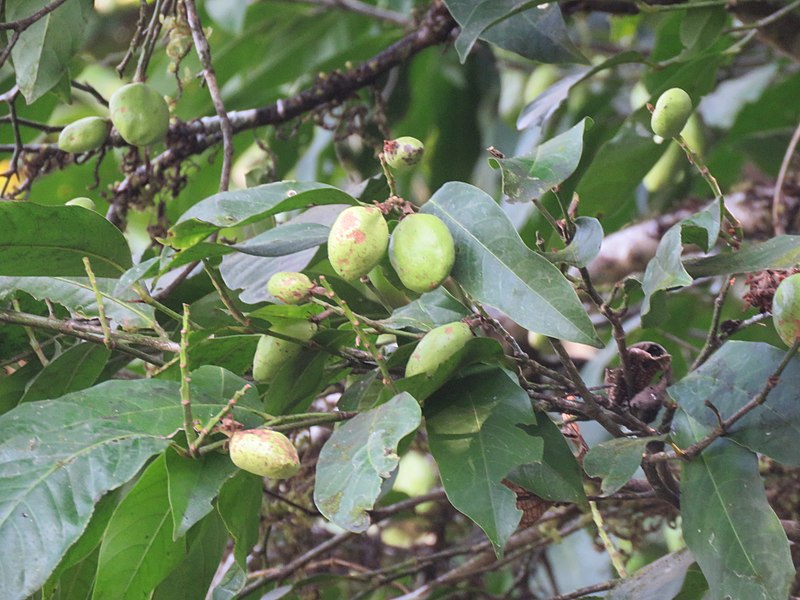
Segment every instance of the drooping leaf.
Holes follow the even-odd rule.
[[[440,286],[434,290],[424,294],[418,299],[405,306],[396,309],[391,316],[381,321],[388,326],[397,329],[410,328],[426,331],[442,325],[462,319],[469,314],[466,308],[460,303],[446,290]]]
[[[683,549],[664,556],[641,568],[628,578],[622,581],[605,596],[606,600],[627,600],[635,598],[637,600],[660,600],[674,598],[681,590],[688,571],[696,559],[688,549]]]
[[[235,562],[242,568],[246,568],[246,560],[248,555],[258,539],[263,491],[263,485],[262,478],[241,470],[223,485],[217,498],[217,509],[223,520],[228,531],[234,542],[234,552]]]
[[[583,133],[592,123],[591,119],[585,118],[569,130],[541,144],[525,155],[508,158],[492,158],[489,163],[496,168],[501,168],[503,192],[512,201],[523,202],[541,198],[543,194],[569,177],[577,167],[583,151]]]
[[[729,418],[757,395],[785,356],[785,352],[766,343],[738,341],[729,341],[722,346],[707,362],[669,388],[668,393],[691,417],[711,429],[717,425],[717,417],[707,404],[711,402],[723,419]],[[786,368],[777,384],[770,392],[765,403],[751,411],[732,426],[727,436],[746,447],[788,465],[800,466],[800,404],[797,400],[797,391],[800,387],[800,359],[794,358]]]
[[[787,539],[779,520],[769,505],[758,468],[758,459],[754,453],[730,440],[722,438],[715,441],[692,460],[683,465],[681,480],[681,513],[684,538],[702,570],[713,598],[762,598],[766,600],[786,600],[795,574]],[[680,408],[673,424],[675,442],[685,447],[703,438],[711,431]]]
[[[187,248],[201,241],[213,232],[223,228],[248,224],[275,214],[311,206],[335,204],[357,204],[356,200],[344,192],[328,184],[290,181],[283,181],[257,186],[252,188],[218,193],[199,202],[181,216],[176,224],[169,231],[168,243],[175,248],[182,249]]]
[[[240,252],[256,256],[269,257],[282,256],[318,246],[326,242],[328,238],[329,227],[315,223],[295,223],[289,222],[262,233],[241,243],[231,246]]]
[[[436,215],[445,222],[454,238],[458,250],[452,276],[475,298],[501,310],[520,325],[532,331],[558,338],[596,346],[600,346],[600,341],[575,291],[559,270],[546,259],[527,248],[502,210],[486,193],[470,185],[452,181],[439,189],[423,207],[422,212]]]
[[[603,231],[602,226],[598,220],[591,217],[576,217],[575,222],[576,230],[572,240],[566,248],[553,252],[547,252],[543,255],[554,263],[564,263],[577,267],[584,267],[599,254],[603,238]]]
[[[86,342],[75,345],[68,349],[51,361],[49,365],[43,368],[29,384],[20,402],[28,402],[56,398],[71,392],[87,388],[94,384],[109,359],[111,352],[102,345]]]
[[[36,21],[23,31],[11,52],[17,84],[27,103],[31,104],[59,84],[67,73],[70,60],[80,48],[85,38],[84,33],[92,11],[92,2],[88,0],[69,0],[44,17]],[[20,20],[33,14],[49,4],[49,0],[19,0],[5,5],[5,21],[10,22]]]
[[[119,229],[95,212],[74,206],[43,206],[28,202],[1,202],[0,207],[0,222],[4,223],[0,231],[0,276],[86,276],[83,257],[90,259],[92,269],[97,277],[118,277],[132,265],[131,254],[126,241]]]
[[[599,444],[590,449],[584,459],[584,468],[589,476],[602,478],[601,491],[606,496],[613,494],[629,481],[640,465],[643,453],[647,444],[663,437],[645,439],[635,438],[617,438]]]
[[[358,415],[335,429],[333,433],[321,450],[317,467],[314,495],[315,504],[326,518],[343,528],[355,532],[364,532],[371,522],[366,512],[372,508],[380,493],[382,482],[390,477],[398,463],[397,446],[400,440],[420,426],[421,412],[418,402],[409,394],[402,392],[383,405]]]
[[[506,542],[517,527],[522,514],[516,507],[516,498],[513,492],[500,482],[516,467],[541,459],[543,451],[542,439],[529,435],[524,428],[537,422],[527,394],[501,368],[482,371],[451,383],[427,401],[425,408],[425,417],[431,451],[438,465],[444,489],[451,504],[481,527],[489,538],[497,554],[501,555]]]
[[[718,254],[710,257],[688,259],[684,261],[684,266],[689,274],[695,278],[726,274],[747,273],[768,269],[789,269],[800,263],[800,236],[788,235],[781,235],[762,242],[745,243],[738,251]]]

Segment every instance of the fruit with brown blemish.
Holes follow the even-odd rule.
[[[259,340],[253,360],[253,376],[254,380],[261,383],[271,381],[286,363],[299,355],[302,350],[302,346],[295,342],[269,335],[262,335]],[[301,321],[290,321],[272,324],[270,328],[275,333],[295,339],[302,343],[311,339],[317,330],[316,324],[303,320]]]
[[[71,153],[79,153],[88,152],[100,148],[105,142],[108,136],[110,125],[108,119],[96,116],[90,116],[75,121],[64,127],[60,133],[57,144],[60,150]]]
[[[231,437],[229,443],[229,455],[232,462],[241,469],[260,476],[275,479],[287,479],[296,474],[300,468],[300,462],[296,449],[288,438],[280,432],[264,429],[252,429],[248,430],[236,431]]]
[[[314,286],[313,282],[303,273],[295,272],[277,272],[271,276],[267,283],[267,290],[269,294],[287,304],[299,304],[308,301]]]
[[[787,346],[792,346],[800,336],[800,273],[796,273],[781,281],[774,295],[772,306],[773,323],[780,338]]]
[[[388,226],[380,210],[372,206],[356,206],[345,209],[337,218],[330,229],[328,241],[328,258],[333,268],[339,276],[348,281],[355,280],[369,273],[378,263],[386,252],[389,242]]]
[[[124,140],[133,146],[146,146],[160,141],[165,138],[169,125],[169,108],[164,98],[155,89],[144,83],[131,83],[121,87],[110,97],[109,108],[112,123]]]
[[[65,203],[66,206],[78,206],[92,211],[96,210],[96,206],[94,202],[91,198],[85,197],[77,197],[70,200]]]
[[[419,140],[410,136],[404,136],[391,140],[385,140],[384,145],[383,154],[385,163],[393,170],[403,170],[415,165],[420,162],[424,153],[424,144]]]
[[[470,329],[464,322],[452,322],[433,329],[426,334],[418,344],[408,361],[406,367],[405,376],[410,377],[421,373],[432,374],[446,361],[463,347],[473,337]]]
[[[692,112],[692,101],[688,94],[681,88],[672,88],[665,91],[658,99],[651,117],[651,126],[654,133],[665,139],[670,139],[680,134]]]
[[[404,286],[413,291],[420,293],[431,291],[440,285],[449,275],[455,260],[455,245],[452,235],[443,221],[434,215],[426,214],[413,214],[404,218],[392,233],[389,249],[389,257],[392,265]]]

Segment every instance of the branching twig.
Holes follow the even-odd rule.
[[[703,364],[721,344],[719,329],[723,304],[733,283],[733,279],[727,279],[723,284],[714,302],[712,319],[706,339],[705,343],[699,354],[691,366],[690,371],[693,371]]]

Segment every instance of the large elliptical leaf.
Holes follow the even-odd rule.
[[[383,481],[389,478],[398,464],[397,445],[407,435],[415,431],[420,426],[421,412],[418,402],[408,393],[400,393],[384,404],[362,413],[335,429],[333,433],[321,450],[317,467],[314,495],[315,504],[323,515],[334,523],[352,532],[363,532],[370,526],[370,520],[366,511],[372,508],[380,493]]]
[[[502,554],[504,546],[519,524],[522,513],[516,506],[516,495],[501,482],[515,467],[541,460],[543,451],[542,439],[528,434],[523,426],[535,424],[537,420],[527,394],[502,369],[491,368],[452,382],[426,401],[424,412],[431,451],[438,465],[445,491],[451,504],[479,525],[488,536],[498,556]]]
[[[457,250],[452,276],[476,299],[499,309],[520,325],[532,331],[552,337],[600,347],[601,343],[575,291],[559,270],[545,258],[529,249],[522,241],[503,211],[488,194],[473,186],[458,182],[450,182],[441,187],[422,208],[422,212],[435,215],[444,221],[454,238]]]
[[[730,440],[721,437],[683,466],[681,480],[681,508],[683,535],[708,582],[712,599],[735,598],[740,599],[786,600],[795,574],[788,541],[780,522],[768,502],[758,468],[758,459],[754,453]],[[705,437],[711,430],[679,408],[674,422],[675,442],[685,447]]]
[[[741,273],[748,273],[768,269],[790,269],[800,263],[800,236],[794,235],[781,235],[762,242],[752,243],[746,243],[736,252],[722,253],[708,257],[688,259],[683,262],[684,266],[690,275],[695,278],[726,274]]]

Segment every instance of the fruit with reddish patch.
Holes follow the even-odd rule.
[[[270,277],[267,284],[267,290],[269,294],[287,304],[299,304],[307,301],[311,296],[314,285],[311,281],[305,274],[297,272],[277,272]]]
[[[386,163],[392,170],[403,170],[417,164],[422,158],[424,151],[424,144],[419,140],[410,136],[405,136],[390,140],[385,140],[383,154]]]
[[[692,101],[688,94],[681,88],[672,88],[665,91],[658,99],[651,117],[651,126],[654,133],[665,139],[670,139],[680,134],[692,112]]]
[[[431,291],[440,285],[449,275],[455,260],[455,247],[453,238],[444,222],[436,216],[427,214],[414,214],[404,218],[392,233],[389,248],[389,257],[392,265],[404,286],[413,291],[420,293]]]
[[[373,206],[356,206],[345,209],[337,218],[330,229],[328,241],[328,257],[333,268],[343,279],[351,281],[368,274],[378,263],[386,252],[389,241],[388,226],[381,211]]]
[[[266,429],[252,429],[250,430],[236,431],[231,437],[229,443],[229,455],[232,462],[241,469],[257,475],[277,479],[288,479],[297,473],[300,467],[300,462],[296,449],[288,438],[282,433]]]
[[[800,273],[796,273],[781,281],[773,297],[772,310],[773,322],[778,335],[787,346],[792,346],[800,336]]]
[[[455,322],[443,325],[428,332],[418,344],[408,361],[406,367],[405,376],[410,377],[421,373],[432,374],[448,359],[463,347],[473,337],[470,328],[462,322]]]
[[[66,126],[59,134],[58,143],[59,149],[65,152],[76,153],[88,152],[100,148],[106,141],[110,127],[108,119],[96,116],[90,116],[75,121]]]
[[[125,141],[135,146],[146,146],[163,140],[168,130],[169,124],[169,108],[162,95],[158,93],[155,89],[144,83],[131,83],[121,87],[110,97],[109,106],[111,120],[118,132]]]
[[[302,347],[299,343],[268,335],[262,335],[259,340],[253,360],[253,379],[258,382],[270,382],[285,364],[300,354]],[[272,324],[270,328],[273,332],[304,342],[310,340],[318,329],[315,323],[304,321],[292,321]]]

